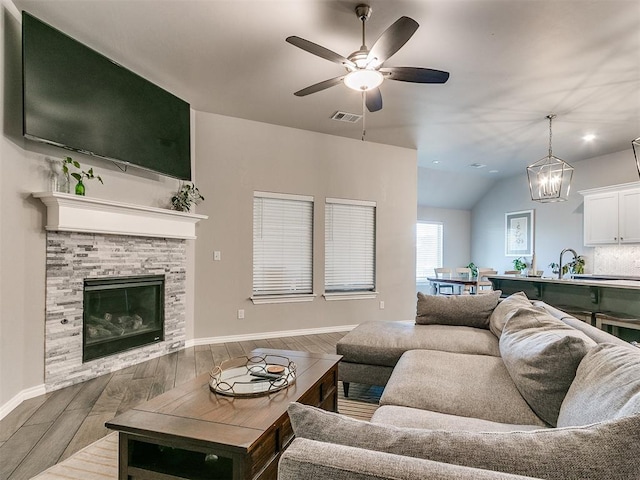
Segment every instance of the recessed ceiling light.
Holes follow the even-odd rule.
[[[488,172],[490,173],[498,173],[498,170],[494,169],[493,169]]]
[[[435,160],[431,162],[434,164],[438,164],[442,163],[438,160]]]
[[[583,140],[588,142],[592,141],[597,137],[593,134],[588,134],[583,136]]]

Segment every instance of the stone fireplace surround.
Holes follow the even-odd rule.
[[[50,391],[74,384],[184,348],[185,343],[186,289],[186,239],[195,238],[195,223],[206,216],[80,197],[73,195],[49,192],[33,194],[47,204],[45,333],[45,389]],[[83,363],[82,358],[83,299],[84,278],[165,274],[165,337],[164,341]]]

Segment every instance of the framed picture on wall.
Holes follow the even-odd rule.
[[[525,210],[527,211],[509,212],[505,214],[505,255],[514,257],[529,256],[533,255],[534,223],[534,210]]]

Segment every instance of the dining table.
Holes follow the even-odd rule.
[[[477,293],[478,282],[478,278],[465,276],[454,276],[450,278],[428,277],[429,282],[434,285],[436,290],[436,294],[440,294],[440,287],[443,285],[452,285],[460,287],[460,293]]]

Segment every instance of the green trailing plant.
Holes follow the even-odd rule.
[[[523,257],[519,257],[513,260],[513,265],[515,270],[524,271],[527,267],[527,263],[526,263],[524,258]]]
[[[90,180],[93,179],[97,179],[101,184],[105,184],[100,176],[94,174],[93,167],[86,171],[82,170],[79,162],[69,157],[65,157],[62,161],[62,171],[68,181],[70,176],[74,178],[77,182],[75,189],[75,193],[78,195],[84,195],[85,193],[84,179]],[[70,166],[80,169],[80,172],[70,172]]]
[[[472,262],[470,262],[467,266],[471,271],[471,276],[474,277],[478,277],[478,267]]]
[[[205,201],[195,184],[184,183],[179,189],[171,198],[171,205],[174,210],[185,212],[189,212],[192,205],[196,205],[201,201]]]

